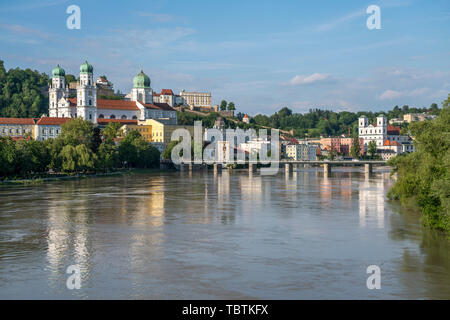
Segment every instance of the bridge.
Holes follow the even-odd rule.
[[[349,160],[325,161],[311,161],[281,160],[279,161],[271,162],[280,167],[284,167],[284,171],[287,173],[293,172],[294,166],[303,165],[308,165],[323,166],[324,174],[328,175],[331,173],[332,167],[341,166],[364,166],[364,172],[369,174],[372,173],[374,166],[386,166],[386,161],[376,160],[369,160],[353,161]],[[205,169],[209,168],[204,164],[197,164],[192,161],[186,162],[174,167],[181,171],[192,171],[201,167]],[[236,161],[231,163],[242,164],[248,167],[250,173],[257,172],[257,163],[248,161],[242,162]],[[214,173],[218,173],[222,171],[223,165],[228,163],[212,163]],[[172,161],[165,161],[166,164],[170,164]]]

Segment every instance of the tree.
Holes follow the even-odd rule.
[[[368,145],[368,149],[367,151],[370,155],[372,159],[376,153],[377,155],[377,146],[375,141],[373,140],[371,140]]]
[[[438,118],[431,121],[415,122],[410,125],[411,134],[415,137],[414,144],[416,152],[404,155],[397,156],[389,160],[388,164],[393,167],[393,173],[398,173],[398,179],[388,193],[389,198],[394,199],[399,199],[403,203],[416,203],[422,212],[423,222],[428,226],[432,228],[443,230],[450,234],[450,110],[449,106],[450,100],[450,94],[449,98],[442,103],[443,107]]]
[[[233,111],[235,110],[235,106],[233,102],[229,102],[228,106],[228,110]]]
[[[101,143],[98,149],[98,164],[97,166],[105,171],[108,170],[115,168],[118,164],[119,158],[119,153],[115,145],[112,141],[108,140],[105,140],[105,141]]]
[[[227,107],[227,104],[226,100],[222,100],[220,106],[220,110],[225,111]]]
[[[112,140],[118,136],[119,137],[121,124],[117,122],[111,122],[103,129],[102,134],[105,140],[109,140],[114,141]]]
[[[330,160],[334,160],[336,158],[337,154],[337,152],[333,145],[328,151],[327,158]]]
[[[354,134],[356,135],[353,136],[352,143],[350,150],[350,154],[352,157],[356,159],[360,158],[361,147],[359,141],[358,135]]]
[[[96,156],[86,145],[82,144],[75,146],[69,144],[64,146],[61,152],[62,164],[62,170],[66,172],[76,172],[81,171],[85,172],[89,170],[95,169]]]
[[[61,126],[61,133],[56,139],[61,140],[64,146],[69,145],[76,146],[80,144],[83,144],[90,148],[93,146],[92,142],[94,133],[93,130],[93,124],[80,118],[75,118],[68,121]]]
[[[155,167],[159,165],[160,154],[158,150],[143,138],[138,131],[132,129],[127,135],[119,144],[119,158],[123,165],[129,167],[148,168]]]
[[[8,137],[0,137],[0,176],[8,176],[14,174],[15,168],[15,163],[17,155],[17,150],[16,150],[14,141]]]
[[[75,76],[71,74],[66,74],[65,76],[65,80],[67,84],[70,84],[72,82],[76,82],[77,80]]]
[[[48,112],[48,98],[44,93],[48,87],[49,78],[45,73],[41,73],[29,69],[23,70],[17,68],[6,71],[4,67],[3,61],[0,60],[0,116],[9,117],[38,117]]]

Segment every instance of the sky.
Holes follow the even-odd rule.
[[[440,105],[450,92],[450,1],[442,0],[298,1],[202,0],[106,1],[43,0],[39,1],[1,0],[0,5],[0,59],[4,61],[6,68],[30,68],[49,74],[58,63],[70,74],[78,75],[80,64],[87,60],[94,66],[94,76],[106,75],[116,90],[127,93],[131,90],[133,77],[142,69],[151,79],[151,86],[157,92],[166,87],[178,92],[182,90],[211,92],[214,104],[219,104],[222,99],[234,102],[238,111],[254,115],[258,113],[271,114],[285,106],[303,114],[313,107],[336,111],[381,111],[404,105],[426,107],[435,102]],[[81,13],[81,29],[68,29],[66,23],[70,15],[66,11],[71,4],[79,6]],[[372,4],[380,7],[381,29],[369,30],[365,22],[372,14],[365,11]]]

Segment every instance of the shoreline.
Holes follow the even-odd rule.
[[[174,170],[166,169],[153,169],[133,169],[102,173],[82,174],[75,174],[71,175],[67,174],[63,174],[53,177],[39,177],[23,179],[0,180],[0,186],[7,185],[18,185],[22,184],[24,185],[31,184],[35,184],[53,181],[68,180],[72,180],[88,178],[104,177],[108,176],[123,175],[131,175],[137,173],[147,173],[168,172]]]

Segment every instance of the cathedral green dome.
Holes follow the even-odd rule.
[[[52,73],[53,77],[64,77],[65,75],[65,73],[64,69],[62,69],[59,65],[58,63],[57,67],[52,70]]]
[[[86,61],[80,66],[80,73],[93,73],[93,66],[91,65]]]
[[[137,75],[133,78],[134,88],[150,88],[150,84],[151,82],[149,77],[141,70],[141,72]]]

